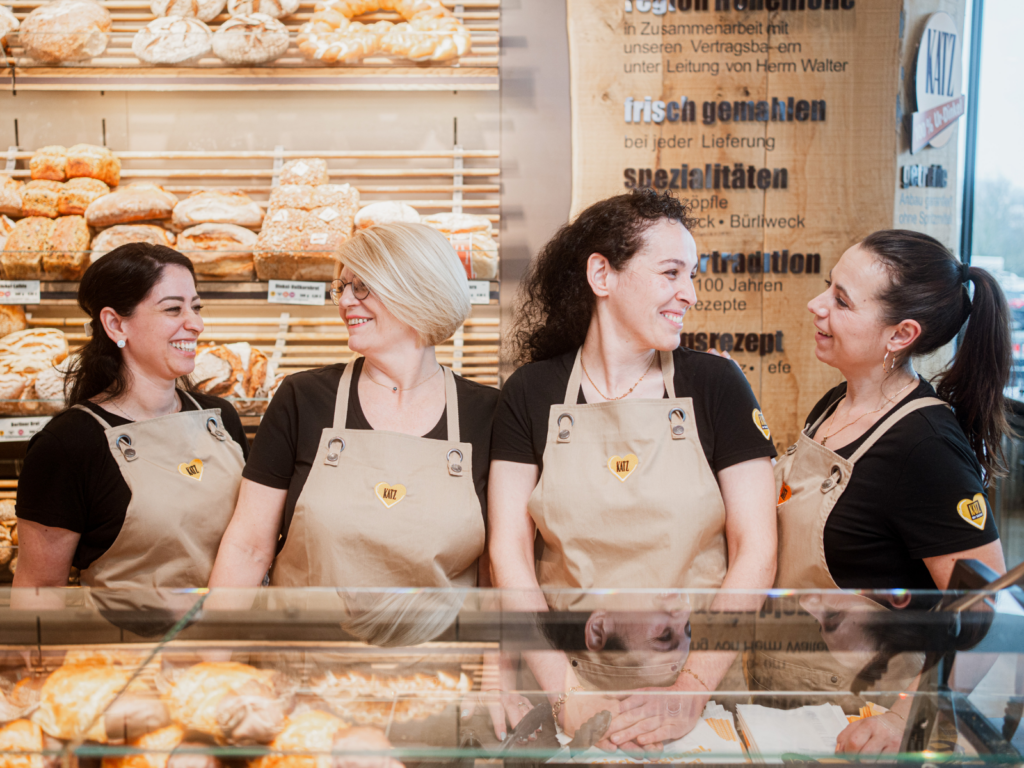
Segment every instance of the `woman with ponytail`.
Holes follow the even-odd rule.
[[[69,406],[31,440],[20,477],[16,510],[19,522],[19,560],[14,582],[15,587],[64,586],[71,566],[81,568],[83,585],[102,587],[168,588],[206,586],[221,536],[229,523],[237,496],[247,444],[241,422],[231,405],[220,398],[190,392],[188,378],[195,366],[196,342],[204,327],[192,263],[180,253],[162,246],[134,243],[117,248],[91,265],[81,280],[78,302],[89,318],[93,336],[72,363],[66,383]]]

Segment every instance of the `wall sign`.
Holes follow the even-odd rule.
[[[943,147],[953,135],[952,126],[965,112],[965,99],[962,93],[962,40],[955,21],[947,12],[937,12],[929,17],[919,43],[915,68],[915,97],[917,110],[911,117],[911,152],[916,153],[926,146]]]

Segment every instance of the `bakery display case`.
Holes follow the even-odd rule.
[[[606,591],[578,596],[578,610],[553,613],[524,610],[527,595],[487,590],[367,590],[283,589],[116,593],[84,589],[0,591],[0,765],[7,768],[101,761],[105,768],[178,764],[276,766],[463,764],[480,759],[535,763],[608,762],[718,763],[831,761],[845,729],[877,717],[889,726],[887,751],[899,751],[902,763],[1020,763],[1024,736],[1019,729],[1024,691],[1024,593],[1011,583],[1017,574],[980,590],[945,593],[807,591],[766,593],[759,610],[722,610],[723,592]],[[617,748],[607,739],[638,700],[645,716],[674,726],[679,732],[642,754]],[[730,664],[728,671],[711,693],[665,688],[693,664],[716,654]],[[555,657],[566,660],[565,686],[541,692],[529,669],[531,659]],[[504,725],[505,739],[496,734],[491,715],[502,707],[518,712],[516,729]],[[856,762],[867,757],[844,753],[841,762]]]

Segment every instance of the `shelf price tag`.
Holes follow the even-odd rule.
[[[490,304],[491,298],[490,281],[482,280],[468,280],[471,304],[476,305],[486,305]]]
[[[311,306],[323,306],[326,302],[326,284],[320,282],[270,280],[268,291],[268,302],[272,303]]]
[[[51,419],[50,415],[39,417],[22,417],[0,418],[0,442],[26,441],[41,430]]]
[[[8,305],[37,304],[41,302],[40,281],[36,280],[22,280],[18,281],[0,281],[0,305]]]

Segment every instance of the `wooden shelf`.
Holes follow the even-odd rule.
[[[137,0],[104,0],[114,22],[108,47],[101,56],[86,62],[54,66],[37,62],[26,56],[15,32],[8,37],[10,45],[5,61],[0,52],[0,88],[15,90],[140,91],[308,90],[319,91],[416,91],[499,90],[500,0],[473,0],[458,5],[452,0],[444,0],[471,32],[473,43],[471,53],[450,64],[415,63],[409,60],[376,56],[351,65],[325,65],[303,57],[294,42],[298,27],[310,18],[315,2],[302,2],[297,13],[280,20],[288,27],[293,41],[285,55],[266,65],[243,68],[229,65],[212,54],[189,67],[149,65],[138,60],[130,50],[135,33],[154,18],[148,3]],[[23,20],[42,0],[8,0],[18,18]],[[359,19],[401,21],[396,14],[378,12]],[[229,17],[225,12],[208,24],[213,31]]]

